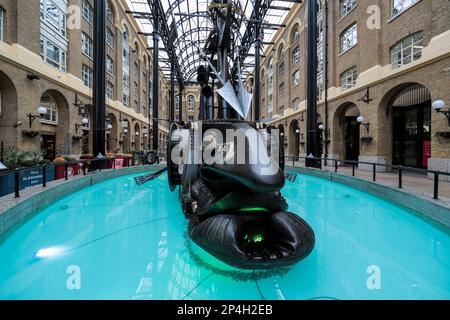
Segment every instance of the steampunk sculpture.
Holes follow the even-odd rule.
[[[202,88],[199,119],[186,124],[172,123],[168,142],[168,177],[171,191],[179,190],[179,198],[185,215],[189,222],[188,236],[200,247],[228,265],[241,269],[264,269],[292,265],[309,255],[315,244],[314,232],[306,222],[297,215],[288,211],[288,205],[280,192],[285,183],[284,168],[284,139],[279,136],[278,131],[259,122],[248,122],[253,97],[243,87],[239,58],[233,65],[233,70],[228,66],[240,49],[233,38],[242,21],[240,7],[231,0],[216,0],[208,7],[208,13],[214,24],[214,30],[210,34],[205,45],[195,44],[205,63],[198,70],[198,81]]]

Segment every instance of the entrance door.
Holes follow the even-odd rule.
[[[55,159],[56,155],[55,153],[56,137],[55,135],[41,135],[42,139],[41,150],[43,151],[44,155],[44,159],[52,161]]]
[[[357,117],[345,117],[345,160],[358,161],[360,153],[360,126],[357,121]]]
[[[418,105],[406,107],[399,107],[393,108],[393,164],[422,168],[427,168],[430,155],[429,148],[431,140],[431,112],[430,103],[427,103]]]

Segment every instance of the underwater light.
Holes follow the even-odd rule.
[[[58,247],[50,247],[48,248],[43,248],[38,250],[34,255],[36,258],[40,258],[40,259],[49,257],[54,256],[62,252],[63,250],[62,248]]]

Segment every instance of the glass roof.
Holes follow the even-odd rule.
[[[151,12],[149,2],[154,1],[160,1],[165,13],[168,26],[175,22],[177,29],[177,39],[174,44],[177,57],[182,70],[184,81],[194,81],[197,68],[203,63],[194,44],[199,44],[202,48],[209,34],[213,28],[213,24],[207,13],[207,8],[213,0],[126,0],[130,10],[134,12]],[[262,3],[270,6],[265,17],[264,21],[273,24],[282,24],[294,2],[281,1],[261,0]],[[240,41],[245,33],[248,24],[248,20],[251,16],[254,9],[253,5],[256,0],[234,0],[235,3],[241,6],[241,11],[245,13],[241,25],[239,34],[235,37],[236,41]],[[152,22],[146,16],[137,16],[137,20],[142,32],[149,33],[153,32]],[[246,58],[243,67],[243,74],[251,73],[253,69],[254,59],[254,48],[252,47]],[[166,76],[170,76],[170,65],[167,54],[164,50],[160,50],[160,66]],[[264,36],[264,42],[270,42],[277,31],[276,28],[263,28]],[[152,47],[152,41],[150,36],[148,40],[149,47]],[[160,40],[160,47],[164,49],[164,44]],[[280,8],[286,8],[286,10],[280,10]]]

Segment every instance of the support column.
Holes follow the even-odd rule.
[[[259,17],[260,5],[260,1],[256,1],[256,5],[255,9],[256,15],[256,39],[254,47],[255,51],[255,56],[254,79],[254,120],[259,122],[260,118],[260,62],[261,40],[261,29],[259,21],[258,23]]]
[[[154,27],[153,36],[153,87],[152,91],[153,99],[153,138],[153,151],[154,149],[157,153],[159,149],[159,125],[158,121],[159,115],[159,18],[156,14],[154,17],[153,29]]]
[[[105,107],[106,66],[106,0],[98,0],[94,2],[94,49],[93,82],[93,154],[95,158],[98,154],[105,155],[105,142],[106,137],[105,122]]]
[[[317,5],[316,0],[308,0],[308,23],[307,27],[308,37],[308,46],[307,44],[308,52],[307,87],[307,156],[318,157],[318,146],[319,148],[318,139],[317,116],[317,35]],[[312,159],[307,159],[306,165],[310,167],[320,167],[320,162]]]
[[[171,61],[171,75],[170,79],[171,83],[170,104],[170,108],[169,117],[170,121],[174,121],[175,119],[175,72],[174,63],[175,62]]]

